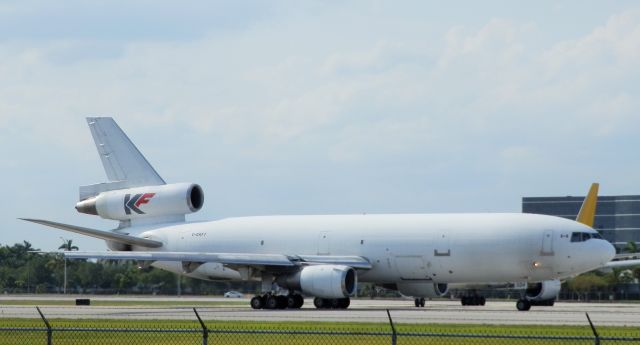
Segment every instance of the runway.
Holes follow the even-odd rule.
[[[48,318],[83,319],[196,319],[191,306],[197,308],[202,318],[206,320],[293,321],[342,322],[388,322],[386,309],[389,309],[395,323],[406,323],[427,324],[431,323],[488,324],[587,325],[585,311],[597,326],[619,326],[640,327],[640,303],[568,303],[558,302],[554,307],[533,307],[529,312],[520,312],[515,309],[515,302],[489,301],[485,307],[461,306],[458,300],[446,301],[428,301],[426,308],[414,308],[412,300],[353,300],[349,310],[315,310],[311,299],[307,299],[303,308],[299,310],[253,310],[248,307],[235,305],[215,307],[198,307],[198,303],[204,301],[212,302],[249,301],[244,299],[204,298],[122,298],[98,297],[91,300],[111,300],[140,301],[140,306],[47,306],[45,301],[54,299],[47,297],[40,308]],[[8,298],[3,296],[0,300],[0,318],[39,318],[34,305],[8,305],[1,303]],[[153,306],[154,301],[175,301],[183,304],[186,300],[190,306]]]

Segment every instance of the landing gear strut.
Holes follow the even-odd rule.
[[[425,305],[425,298],[415,298],[414,303],[415,307],[424,307]]]
[[[298,294],[289,294],[288,296],[278,295],[274,295],[268,292],[267,294],[255,296],[251,299],[250,304],[253,309],[284,309],[288,308],[293,309],[298,309],[302,307],[304,300],[302,296]]]
[[[329,299],[316,297],[314,300],[314,306],[318,309],[347,309],[350,304],[350,298]]]

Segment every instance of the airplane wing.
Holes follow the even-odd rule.
[[[622,254],[617,254],[615,255],[614,260],[627,259],[640,259],[640,253],[620,253]]]
[[[81,234],[92,237],[126,244],[140,246],[150,248],[158,248],[164,244],[158,241],[132,236],[119,233],[88,228],[72,225],[37,219],[19,218],[19,219],[47,226]]]
[[[612,261],[603,266],[605,268],[615,268],[624,267],[635,266],[640,265],[640,259],[635,259],[637,260],[626,260]]]
[[[117,260],[162,261],[176,261],[201,263],[212,262],[233,266],[288,267],[322,264],[336,264],[348,266],[358,269],[369,269],[373,266],[365,258],[358,256],[326,256],[304,255],[265,254],[243,253],[209,253],[187,252],[164,252],[142,251],[122,251],[88,252],[68,251],[63,253],[67,258],[74,259],[82,259],[91,258]]]

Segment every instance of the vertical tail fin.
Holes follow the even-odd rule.
[[[154,185],[163,185],[165,182],[111,117],[88,117],[87,121],[97,149],[103,164],[105,171],[110,182],[123,181],[127,182],[122,183],[126,187],[130,187]]]
[[[593,228],[594,222],[598,194],[599,184],[597,183],[592,183],[589,191],[581,207],[576,220],[578,222],[586,225]]]

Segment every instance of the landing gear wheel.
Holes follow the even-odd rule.
[[[420,303],[419,298],[415,298],[414,303],[415,307],[420,307]]]
[[[304,302],[304,300],[302,296],[298,294],[292,294],[287,296],[287,308],[292,309],[297,309],[301,308]]]
[[[331,309],[339,309],[340,307],[340,299],[330,299],[329,302],[330,300],[329,304]]]
[[[266,299],[264,308],[267,309],[277,309],[279,304],[278,301],[278,296],[269,295]]]
[[[297,294],[293,296],[295,302],[294,304],[294,308],[298,309],[302,307],[304,303],[304,299],[301,295]]]
[[[314,299],[314,305],[317,309],[321,309],[325,308],[328,303],[327,303],[325,299],[317,297],[315,298]]]
[[[276,297],[277,305],[277,309],[286,309],[287,307],[287,297],[285,296],[280,295]]]
[[[479,305],[484,306],[486,302],[486,298],[483,296],[482,295],[479,299]]]
[[[252,309],[262,309],[264,306],[264,299],[260,296],[255,296],[251,299],[250,304]]]
[[[524,299],[521,299],[517,301],[516,306],[519,311],[526,311],[530,310],[531,306],[531,304],[528,300]]]
[[[425,307],[425,298],[419,298],[419,307]]]
[[[342,299],[338,299],[338,308],[342,309],[346,309],[349,307],[350,303],[350,298],[340,298]]]

